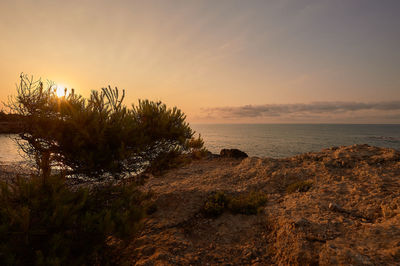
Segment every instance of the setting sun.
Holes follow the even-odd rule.
[[[55,95],[56,93],[57,97],[61,97],[68,96],[69,93],[67,88],[66,87],[66,86],[59,84],[58,84],[55,89]]]

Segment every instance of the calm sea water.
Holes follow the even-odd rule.
[[[367,144],[375,146],[394,148],[400,150],[400,125],[335,125],[273,124],[253,124],[207,125],[193,124],[192,127],[196,132],[201,134],[205,142],[206,147],[213,153],[218,153],[223,148],[237,148],[246,152],[251,156],[268,157],[286,157],[310,151],[318,151],[324,148],[335,146],[358,144]],[[9,135],[0,135],[0,163],[18,162],[23,160],[19,153],[18,148],[16,144]]]
[[[203,125],[196,124],[191,127],[204,138],[206,147],[213,153],[218,153],[223,148],[237,148],[246,152],[251,156],[268,157],[286,157],[311,151],[318,151],[326,147],[356,144],[367,144],[375,146],[394,148],[400,150],[400,125],[373,125],[313,124],[255,124]]]
[[[23,158],[21,156],[17,145],[13,139],[16,135],[10,135],[0,134],[0,163],[4,163],[6,164],[16,162],[23,161]]]

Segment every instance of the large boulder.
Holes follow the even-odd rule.
[[[249,156],[246,153],[238,149],[223,149],[220,151],[220,155],[221,157],[234,158],[246,158]]]

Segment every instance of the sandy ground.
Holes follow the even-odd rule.
[[[396,150],[359,145],[345,147],[333,148],[284,159],[258,158],[247,158],[243,160],[218,158],[201,160],[171,171],[160,177],[151,177],[142,189],[154,192],[154,199],[158,206],[158,210],[147,218],[140,236],[124,251],[124,262],[133,265],[241,265],[245,264],[264,265],[268,264],[295,265],[400,265],[400,153]],[[261,213],[257,215],[235,215],[227,212],[217,218],[207,218],[202,214],[201,209],[207,197],[215,190],[235,194],[251,191],[264,191],[269,201]],[[288,185],[301,180],[309,180],[314,183],[308,192],[287,193],[286,189]]]

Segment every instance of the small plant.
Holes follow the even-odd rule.
[[[286,191],[288,193],[303,192],[307,192],[312,187],[313,183],[312,181],[308,180],[302,180],[304,181],[300,181],[290,184],[291,185],[287,186]]]
[[[229,202],[229,198],[226,196],[224,192],[216,192],[209,196],[204,206],[203,210],[206,215],[215,217],[221,215],[227,207]]]
[[[216,217],[220,215],[227,210],[235,214],[239,214],[254,215],[260,212],[261,207],[265,205],[267,200],[265,194],[258,192],[251,192],[243,194],[236,196],[231,196],[227,195],[223,192],[216,192],[209,197],[206,202],[204,206],[203,210],[206,215]]]
[[[246,194],[240,195],[236,197],[232,197],[228,206],[229,210],[234,213],[238,213],[242,214],[251,215],[257,214],[266,203],[267,199],[264,193],[256,192],[251,192]]]

